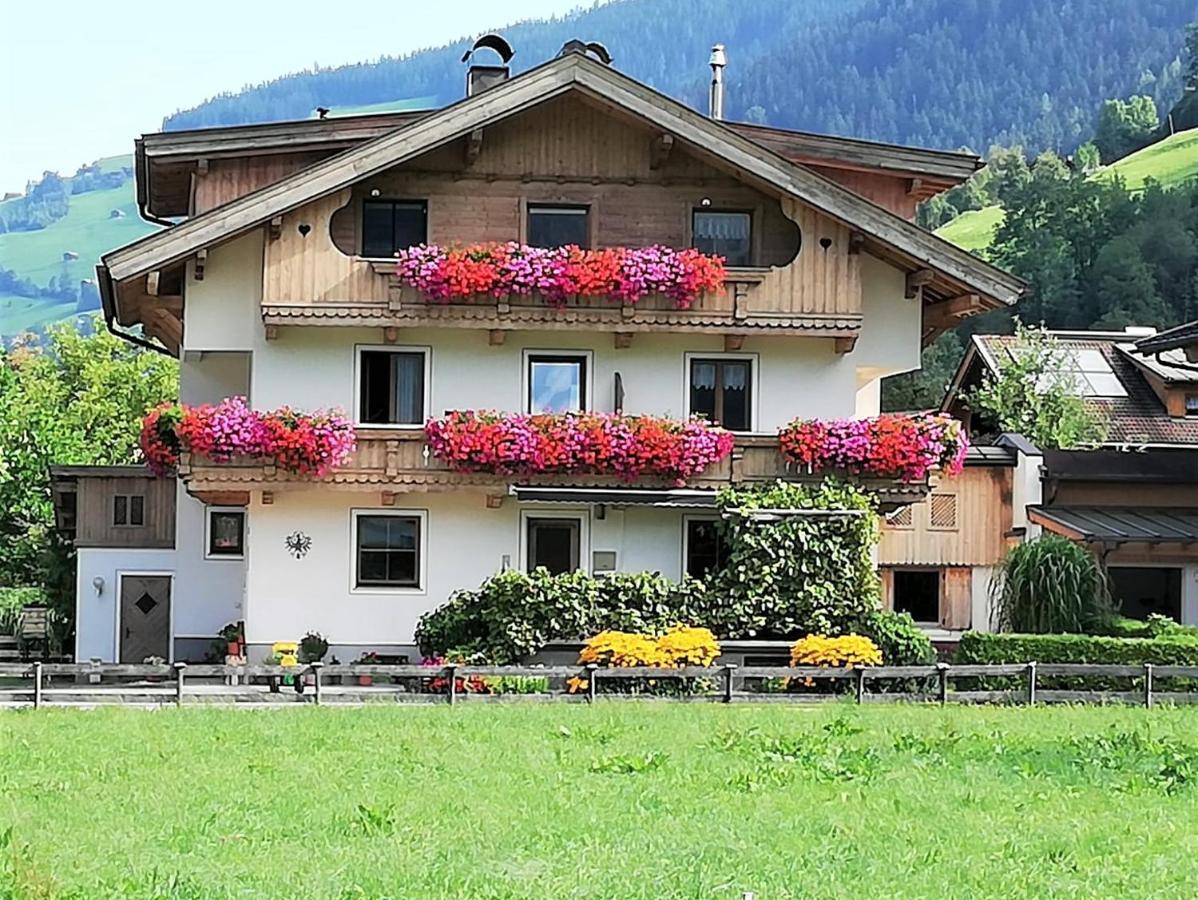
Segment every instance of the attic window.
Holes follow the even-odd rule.
[[[727,265],[735,267],[751,265],[751,214],[747,212],[725,211],[715,211],[704,209],[697,209],[693,211],[692,246],[703,253],[724,257]]]
[[[144,525],[144,495],[117,494],[113,496],[113,525],[124,527],[139,527]]]
[[[427,242],[427,202],[422,200],[365,200],[363,204],[362,235],[362,256],[373,259],[390,258],[398,251]]]
[[[1185,415],[1188,417],[1198,417],[1198,394],[1187,394],[1185,400]]]
[[[527,243],[533,247],[552,248],[574,245],[585,248],[589,246],[589,210],[587,206],[530,204],[528,208]]]

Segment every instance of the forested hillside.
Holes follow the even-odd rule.
[[[983,153],[993,143],[1067,152],[1092,135],[1099,110],[1106,99],[1148,94],[1164,110],[1181,95],[1183,26],[1196,14],[1193,0],[809,0],[618,0],[564,18],[503,28],[516,49],[515,68],[520,71],[546,60],[571,36],[604,42],[612,52],[617,68],[702,108],[706,91],[708,50],[713,42],[726,42],[730,55],[728,116],[774,125],[946,148],[968,146]],[[431,97],[441,104],[461,97],[463,41],[401,58],[286,76],[169,116],[164,126],[171,129],[306,117],[318,106],[362,105],[404,98]],[[500,24],[478,21],[478,29]]]

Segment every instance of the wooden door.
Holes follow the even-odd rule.
[[[167,575],[122,575],[120,591],[120,620],[119,663],[141,663],[148,657],[155,656],[170,659],[170,627],[171,577]]]

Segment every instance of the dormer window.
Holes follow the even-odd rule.
[[[703,253],[724,257],[728,266],[743,267],[751,265],[752,249],[752,217],[750,213],[739,211],[715,211],[707,209],[697,209],[693,211],[692,228],[692,246]]]
[[[396,251],[427,242],[427,202],[422,200],[372,200],[363,201],[362,236],[362,256],[374,259],[392,257]]]
[[[533,247],[552,248],[574,245],[585,248],[589,246],[589,210],[588,206],[570,205],[529,204],[528,208],[527,243]]]

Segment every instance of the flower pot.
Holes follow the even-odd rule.
[[[239,641],[235,640],[232,640],[228,642],[227,654],[231,656],[241,656],[241,645]]]
[[[372,676],[368,675],[359,675],[358,678],[358,684],[361,686],[371,686],[373,682]]]

